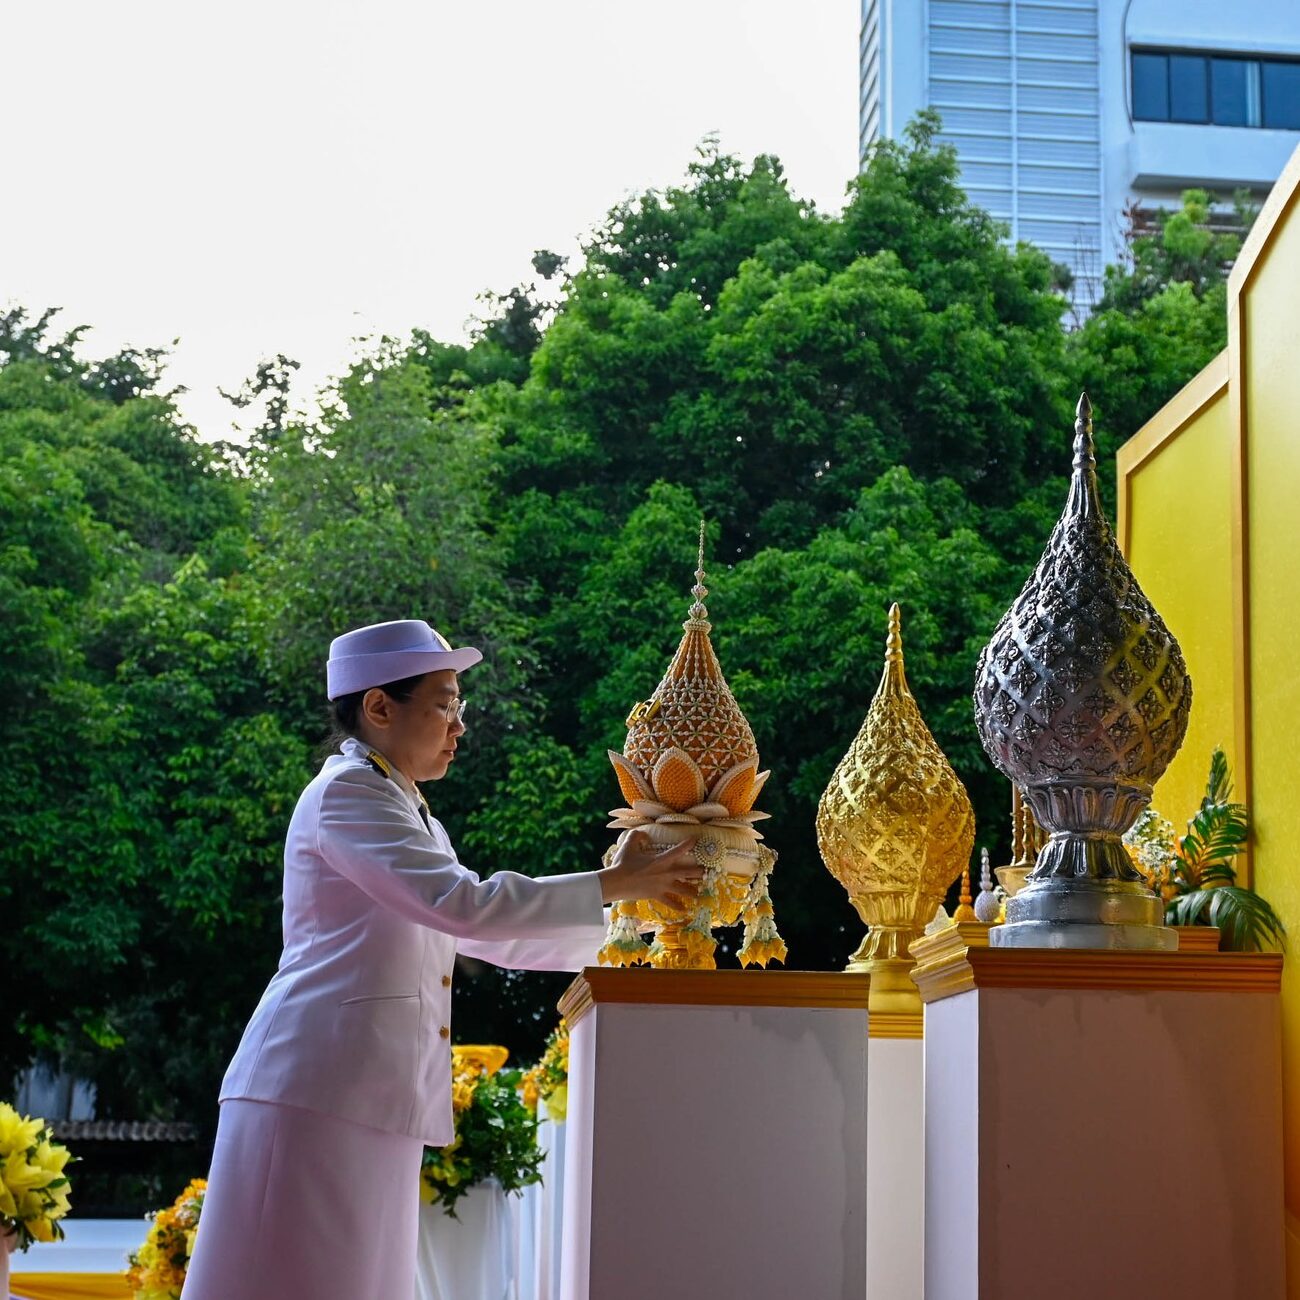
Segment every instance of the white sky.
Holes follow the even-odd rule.
[[[484,0],[457,4],[410,0],[12,0],[0,9],[0,85],[4,89],[6,194],[0,200],[0,303],[65,307],[64,326],[87,323],[90,354],[177,342],[167,380],[189,388],[181,409],[206,437],[230,436],[235,413],[215,390],[237,388],[262,357],[282,351],[304,363],[295,395],[303,403],[354,354],[353,338],[425,327],[442,339],[462,340],[479,293],[533,278],[528,259],[538,247],[566,253],[622,196],[680,180],[700,138],[716,130],[728,152],[781,156],[795,192],[835,211],[856,168],[858,0]]]

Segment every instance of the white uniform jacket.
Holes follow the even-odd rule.
[[[443,826],[428,816],[416,789],[395,769],[386,777],[366,760],[367,748],[349,740],[305,789],[292,816],[285,849],[283,954],[222,1083],[221,1100],[241,1098],[291,1105],[443,1146],[454,1138],[450,1089],[451,988],[454,958],[458,951],[509,968],[574,970],[593,963],[606,929],[599,882],[591,872],[537,879],[504,870],[484,881],[459,863]]]

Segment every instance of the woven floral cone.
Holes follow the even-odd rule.
[[[627,805],[612,811],[610,827],[627,834],[640,829],[656,847],[666,848],[690,839],[705,875],[694,906],[625,901],[613,911],[608,939],[599,956],[602,963],[620,965],[645,963],[662,968],[709,969],[716,967],[714,929],[747,918],[746,947],[749,962],[761,965],[786,955],[776,929],[766,885],[776,858],[755,826],[769,815],[753,808],[769,773],[758,771],[759,757],[752,731],[728,687],[711,643],[706,598],[702,527],[694,597],[677,652],[651,699],[635,706],[627,719],[628,734],[623,753],[608,752]],[[654,932],[654,942],[646,946],[641,933]]]

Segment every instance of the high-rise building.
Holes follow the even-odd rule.
[[[1202,187],[1224,196],[1243,186],[1262,194],[1273,184],[1300,138],[1300,0],[863,0],[860,45],[860,142],[863,159],[876,139],[899,136],[916,111],[931,106],[943,117],[942,140],[956,147],[968,195],[1009,226],[1011,240],[1031,242],[1075,271],[1077,303],[1086,308],[1099,294],[1102,267],[1120,252],[1128,210],[1173,205],[1185,188]]]

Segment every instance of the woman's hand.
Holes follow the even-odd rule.
[[[664,850],[655,850],[645,832],[637,830],[630,833],[617,845],[609,866],[597,872],[601,882],[603,902],[608,903],[621,900],[644,900],[668,903],[677,907],[684,907],[695,899],[704,870],[693,858],[693,842],[688,840]]]

